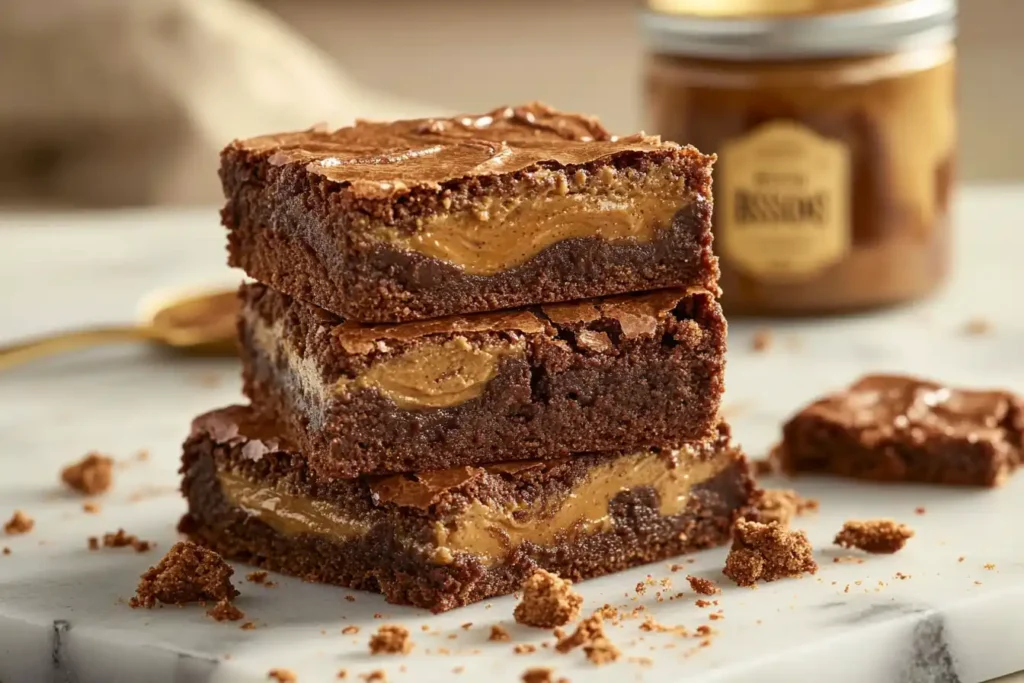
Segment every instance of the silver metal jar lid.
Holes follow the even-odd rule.
[[[655,53],[729,60],[829,58],[891,53],[914,48],[948,43],[956,37],[957,0],[906,0],[900,3],[825,14],[777,17],[725,18],[663,13],[648,10],[641,13],[640,25],[649,46]]]

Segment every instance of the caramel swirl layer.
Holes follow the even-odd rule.
[[[491,505],[477,499],[452,518],[435,523],[431,552],[433,561],[440,564],[450,562],[456,553],[471,554],[486,565],[500,564],[522,543],[549,546],[583,536],[613,529],[616,522],[610,512],[611,502],[622,492],[640,488],[652,488],[658,496],[660,515],[667,516],[679,514],[686,510],[693,487],[711,479],[734,461],[734,454],[726,449],[710,459],[702,459],[693,451],[684,450],[662,453],[647,452],[620,457],[593,467],[568,491],[533,503],[517,502]],[[346,514],[331,504],[281,492],[273,487],[260,486],[230,472],[220,472],[218,476],[222,492],[230,504],[241,508],[282,534],[317,534],[341,540],[358,537],[369,532],[369,522]],[[452,482],[464,482],[473,468],[464,468],[453,476]],[[375,480],[371,487],[388,486],[392,476]],[[503,464],[477,470],[500,472]],[[528,467],[529,463],[516,463],[512,471]],[[397,511],[403,505],[391,503]]]
[[[465,337],[457,336],[441,344],[425,343],[396,356],[374,364],[354,379],[340,380],[336,390],[343,392],[370,387],[374,388],[401,408],[408,410],[449,407],[459,405],[482,395],[489,382],[497,375],[502,358],[525,356],[525,344],[504,342],[484,345],[472,345]]]
[[[455,266],[472,275],[492,275],[522,264],[554,244],[573,238],[595,238],[607,241],[631,240],[642,243],[653,241],[670,225],[675,213],[689,200],[685,181],[664,169],[644,175],[634,171],[626,172],[607,166],[592,177],[580,170],[568,178],[563,171],[535,173],[539,187],[510,198],[487,197],[473,210],[433,216],[412,234],[401,234],[389,229],[376,230],[376,237],[399,248],[435,258]]]

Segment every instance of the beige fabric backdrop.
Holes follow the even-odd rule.
[[[638,89],[643,53],[632,0],[520,0],[513,2],[461,0],[0,0],[0,205],[101,206],[219,202],[217,151],[232,138],[326,121],[340,126],[359,116],[376,118],[486,109],[502,103],[541,99],[564,108],[600,114],[614,131],[631,132],[642,126]],[[962,0],[962,172],[967,180],[1024,179],[1024,136],[1018,133],[1024,90],[1018,83],[1024,64],[1024,43],[1017,34],[1024,23],[1024,0]]]

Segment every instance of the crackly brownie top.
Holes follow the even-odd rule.
[[[560,166],[584,164],[624,152],[679,151],[680,146],[640,133],[622,138],[610,134],[595,117],[561,112],[539,102],[521,106],[498,108],[486,114],[389,122],[357,121],[355,125],[333,131],[318,129],[262,136],[234,142],[229,147],[268,157],[271,165],[306,164],[309,171],[346,186],[359,197],[382,198],[403,194],[416,187],[437,187],[443,182],[459,178],[511,173],[543,162]],[[697,151],[687,147],[685,151],[700,156]]]
[[[366,325],[346,321],[334,328],[333,333],[348,353],[367,353],[375,349],[378,341],[408,341],[439,334],[452,335],[476,332],[515,331],[527,334],[554,333],[550,323],[559,326],[583,325],[601,319],[613,320],[619,323],[624,337],[630,338],[653,334],[659,324],[684,298],[695,295],[706,295],[706,291],[698,288],[685,289],[679,288],[559,304],[548,304],[532,309],[523,309],[476,314],[389,325]]]
[[[934,435],[972,440],[1003,440],[1007,429],[1019,429],[1020,413],[1020,400],[1010,392],[995,390],[984,391],[955,389],[933,382],[906,376],[892,375],[867,375],[845,390],[820,399],[803,410],[795,417],[817,417],[858,431],[860,439],[868,444],[898,437],[920,442]]]

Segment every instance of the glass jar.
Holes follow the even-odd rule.
[[[762,315],[837,313],[910,301],[932,292],[946,277],[950,253],[949,214],[955,155],[955,0],[653,0],[641,19],[651,52],[646,67],[646,97],[650,131],[719,155],[714,174],[714,233],[722,271],[723,305],[729,313]]]

